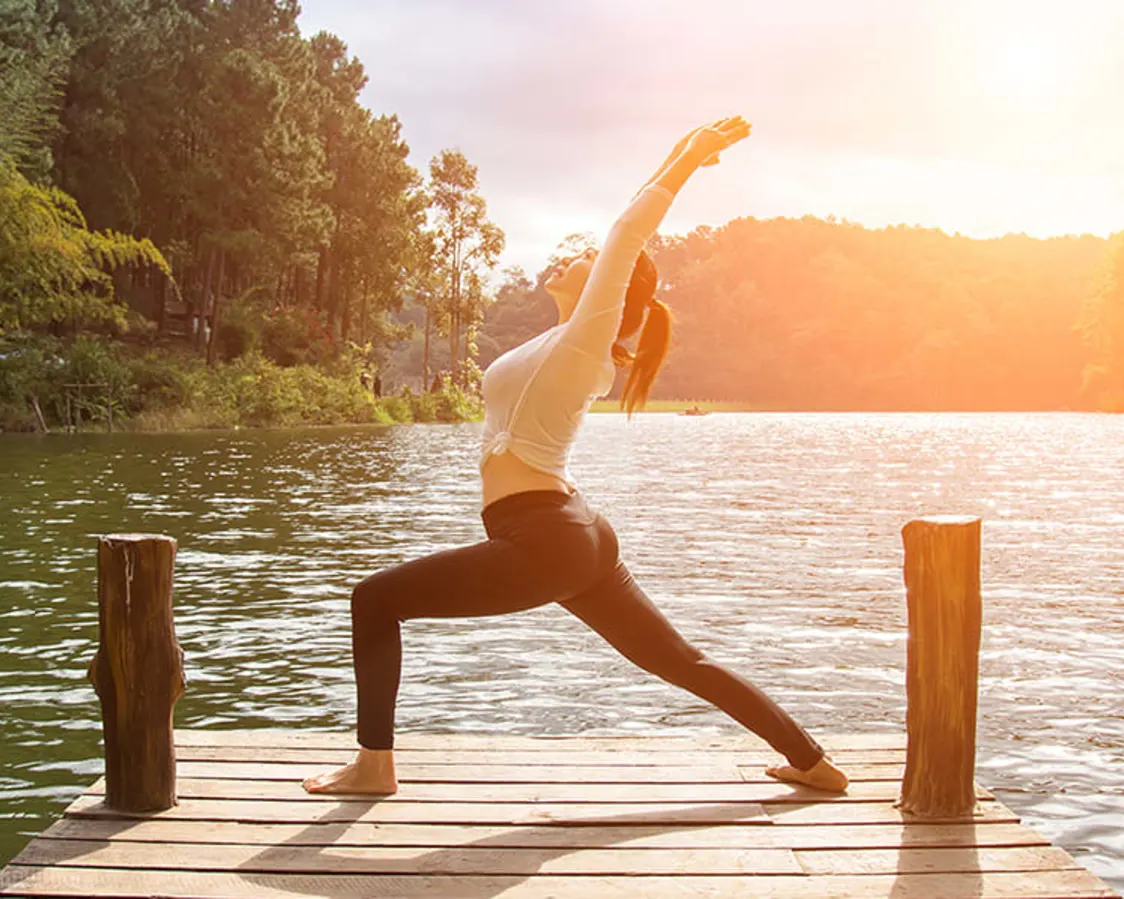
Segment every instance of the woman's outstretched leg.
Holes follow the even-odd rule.
[[[640,588],[625,565],[619,560],[613,572],[584,593],[561,604],[600,634],[624,656],[646,670],[707,700],[760,736],[788,759],[789,765],[766,769],[768,774],[779,779],[798,781],[822,789],[839,791],[847,787],[847,777],[831,763],[820,746],[784,710],[745,678],[717,663],[684,639]]]
[[[555,569],[538,564],[529,552],[506,539],[490,539],[483,542],[426,556],[370,575],[355,587],[351,600],[353,663],[357,689],[359,753],[354,761],[340,769],[303,781],[309,792],[352,793],[393,793],[398,789],[393,760],[394,721],[401,666],[401,622],[417,618],[453,618],[507,614],[546,604],[571,590]]]

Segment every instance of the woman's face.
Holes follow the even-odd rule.
[[[549,272],[543,288],[557,300],[566,299],[575,302],[584,287],[598,252],[595,248],[589,248],[581,253],[562,258]]]

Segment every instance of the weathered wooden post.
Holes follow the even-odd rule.
[[[172,711],[185,686],[183,655],[175,637],[172,612],[172,588],[176,541],[168,536],[140,534],[111,534],[98,539],[99,647],[87,671],[101,702],[106,764],[106,805],[116,810],[137,812],[165,810],[176,804]]]
[[[904,576],[908,603],[907,696],[907,755],[899,809],[927,817],[957,817],[971,815],[975,808],[974,774],[979,650],[982,612],[980,584],[980,518],[939,516],[911,520],[902,530],[905,553]]]

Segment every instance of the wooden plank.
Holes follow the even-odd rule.
[[[1085,870],[1025,873],[805,876],[774,875],[749,881],[743,876],[666,876],[591,877],[547,875],[535,877],[392,875],[312,875],[120,870],[22,866],[12,865],[0,873],[0,895],[25,896],[149,897],[158,895],[172,899],[293,899],[293,895],[332,897],[428,897],[502,897],[509,899],[633,899],[639,895],[648,899],[745,899],[746,895],[761,899],[985,899],[1120,899],[1105,884]]]
[[[705,753],[687,750],[669,750],[660,748],[629,750],[568,750],[553,745],[536,749],[506,750],[471,749],[454,745],[444,749],[395,749],[395,764],[532,766],[585,765],[621,766],[650,768],[665,766],[689,767],[700,764],[731,764],[747,766],[772,764],[782,757],[770,750],[707,749]],[[252,762],[267,759],[274,762],[305,762],[313,764],[340,765],[355,759],[356,747],[334,749],[310,747],[177,746],[177,759],[187,761],[208,761]],[[894,763],[905,765],[905,751],[894,749],[834,750],[832,755],[841,765]]]
[[[891,781],[900,785],[905,763],[895,763],[857,764],[840,762],[841,767],[845,770],[852,784],[875,781]],[[742,780],[749,783],[776,783],[774,779],[765,774],[763,766],[736,765]],[[991,793],[977,785],[980,796],[991,798]]]
[[[513,765],[491,764],[436,765],[404,763],[395,761],[399,783],[434,781],[476,782],[542,783],[776,783],[764,773],[764,767],[736,765],[654,766],[649,767],[594,765]],[[327,766],[304,763],[264,761],[225,762],[221,761],[181,761],[177,765],[178,777],[195,779],[299,780]],[[900,782],[904,764],[847,765],[846,769],[852,782],[879,780]]]
[[[615,803],[671,802],[698,803],[731,801],[746,802],[842,803],[897,800],[900,791],[898,782],[867,781],[851,784],[846,794],[825,793],[802,785],[782,783],[771,780],[761,783],[736,782],[712,784],[652,783],[488,783],[420,782],[407,785],[394,794],[381,796],[312,794],[305,791],[299,781],[201,779],[177,778],[177,795],[181,798],[214,799],[245,799],[323,804],[343,796],[358,800],[376,799],[384,803],[431,803],[454,802],[510,803],[527,802]],[[87,790],[90,795],[104,795],[104,781],[99,779]],[[987,791],[979,790],[979,799],[984,800],[994,798]]]
[[[139,869],[226,870],[269,873],[537,875],[548,874],[608,875],[627,874],[677,874],[685,871],[705,875],[738,874],[803,874],[802,869],[788,849],[743,849],[721,848],[672,850],[639,848],[576,849],[570,848],[424,847],[270,846],[173,844],[165,846],[125,842],[35,840],[14,860],[15,864]]]
[[[765,803],[764,808],[770,819],[777,823],[792,825],[835,825],[842,826],[875,823],[881,824],[918,822],[925,821],[929,823],[969,823],[961,818],[939,819],[920,819],[898,810],[888,803],[837,803],[791,804]],[[973,823],[999,822],[1018,823],[1020,819],[1009,809],[997,801],[979,802],[976,814],[972,818]]]
[[[822,850],[801,850],[795,854],[808,874],[868,874],[899,873],[907,874],[953,872],[1037,871],[1074,869],[1081,867],[1064,850],[1049,846],[993,848],[972,847],[905,849],[877,849],[857,851]]]
[[[886,802],[795,804],[732,802],[711,804],[633,803],[594,804],[590,803],[392,803],[381,801],[334,800],[323,804],[264,801],[185,798],[174,808],[150,817],[184,820],[308,823],[350,822],[519,825],[540,823],[669,824],[779,823],[798,825],[817,824],[847,826],[862,824],[900,824],[915,821]],[[99,797],[86,794],[73,801],[65,814],[78,817],[115,817],[115,813],[105,808]],[[998,822],[1019,823],[1019,818],[999,802],[982,802],[972,823]],[[915,823],[966,823],[957,821]]]
[[[458,824],[613,823],[677,824],[684,823],[769,823],[761,803],[731,802],[710,805],[659,803],[434,803],[333,800],[319,803],[183,798],[176,807],[149,817],[189,820],[222,820],[295,823],[321,823],[351,821]],[[67,816],[114,817],[118,815],[102,805],[100,797],[87,794],[76,799],[66,811]]]
[[[513,749],[551,749],[616,751],[621,750],[647,750],[657,746],[667,750],[698,752],[713,749],[772,751],[766,742],[748,731],[735,732],[728,735],[688,737],[653,735],[544,735],[528,736],[470,733],[435,734],[399,731],[395,739],[396,749],[457,748],[472,748],[491,751]],[[176,746],[247,746],[257,748],[291,747],[356,748],[355,732],[266,729],[180,729],[175,731]],[[906,749],[905,733],[894,731],[881,733],[817,735],[817,739],[827,750]]]
[[[13,860],[13,864],[142,869],[227,870],[288,873],[517,874],[571,874],[594,875],[635,874],[816,874],[820,875],[1067,870],[1081,868],[1064,850],[1052,847],[983,848],[932,848],[905,850],[803,850],[797,853],[783,848],[708,848],[690,849],[542,847],[514,848],[489,846],[448,847],[326,846],[171,844],[164,846],[128,841],[43,840],[34,840]]]
[[[37,840],[70,839],[167,843],[240,843],[249,845],[358,846],[463,846],[477,844],[503,848],[588,848],[623,845],[631,847],[682,849],[730,847],[812,849],[897,849],[951,847],[1047,846],[1049,841],[1021,823],[865,825],[860,827],[761,825],[679,825],[674,828],[637,825],[568,827],[563,825],[515,827],[476,825],[338,823],[334,824],[254,824],[238,822],[64,818],[53,823]]]
[[[736,765],[711,765],[652,767],[644,768],[625,766],[585,765],[434,765],[402,763],[396,760],[395,767],[400,784],[416,782],[515,783],[738,783],[744,779]],[[182,761],[177,764],[177,773],[182,778],[298,781],[311,774],[331,767],[300,762],[254,762]],[[901,766],[888,766],[897,768],[900,777]]]

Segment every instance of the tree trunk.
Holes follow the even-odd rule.
[[[327,294],[330,289],[330,264],[331,248],[327,244],[319,249],[314,302],[317,309],[323,309],[327,298]]]
[[[38,427],[42,433],[47,433],[48,429],[37,395],[32,394],[30,398],[31,404],[35,413]]]
[[[342,312],[340,318],[339,337],[342,345],[346,345],[350,334],[351,318],[351,310],[353,295],[353,288],[350,282],[347,287],[343,292]]]
[[[158,305],[157,316],[157,335],[163,334],[165,328],[166,304],[166,294],[168,277],[161,273],[160,280],[157,290],[157,301]]]
[[[423,358],[423,369],[422,392],[427,391],[430,381],[429,377],[430,367],[430,345],[432,322],[432,300],[427,300],[425,307],[424,343]]]
[[[957,817],[971,815],[975,807],[974,773],[979,651],[982,617],[980,583],[980,522],[979,518],[942,516],[910,521],[903,530],[909,632],[907,654],[907,758],[899,807],[904,811],[927,817]]]
[[[223,290],[226,259],[226,251],[222,250],[219,257],[219,264],[216,282],[213,292],[213,308],[211,320],[211,328],[207,346],[207,366],[213,366],[215,359],[215,350],[216,338],[218,330],[221,301]]]
[[[450,367],[451,383],[458,384],[458,354],[461,312],[461,241],[458,236],[454,241],[452,256],[453,265],[451,291],[450,316]]]
[[[195,337],[195,349],[200,352],[204,349],[207,316],[211,302],[212,285],[216,256],[216,250],[212,247],[209,254],[202,295],[202,308],[198,310],[197,321],[197,331]]]
[[[183,693],[185,681],[182,652],[175,638],[172,610],[172,587],[176,540],[161,535],[115,534],[98,539],[99,646],[87,672],[101,702],[106,760],[106,806],[119,811],[144,812],[164,810],[176,804],[174,750],[172,717],[174,704]]]
[[[454,306],[450,314],[450,372],[452,383],[457,383],[458,360],[459,335],[460,325],[459,312]]]
[[[467,363],[470,358],[469,348],[470,346],[470,336],[473,329],[473,324],[471,320],[465,324],[464,333],[463,355],[462,360],[462,382],[461,387],[465,386],[468,374]]]
[[[359,342],[360,346],[365,346],[368,340],[368,303],[369,295],[365,284],[361,294],[361,300],[359,318],[360,337]]]

